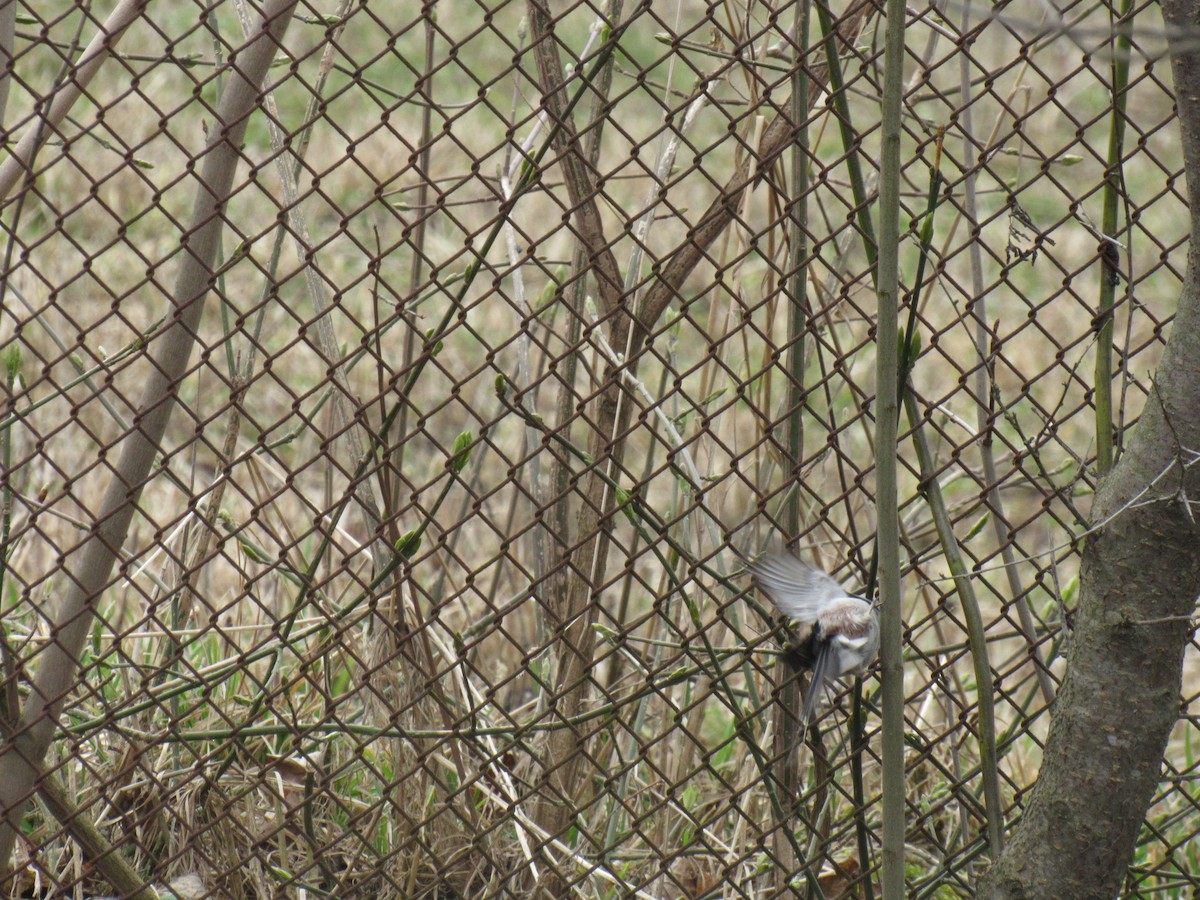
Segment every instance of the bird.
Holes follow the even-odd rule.
[[[878,604],[851,594],[826,572],[805,562],[789,551],[766,554],[747,565],[756,584],[779,611],[790,619],[810,627],[808,634],[794,649],[799,667],[813,671],[801,712],[801,726],[807,725],[819,699],[828,685],[847,674],[862,675],[878,655],[880,643]]]

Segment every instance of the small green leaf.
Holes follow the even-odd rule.
[[[395,548],[400,555],[406,559],[411,559],[419,550],[421,546],[422,540],[420,532],[416,530],[411,530],[403,535],[396,543]]]
[[[342,20],[340,17],[332,15],[297,15],[295,18],[307,24],[329,27],[338,25]]]
[[[618,486],[614,490],[618,510],[622,512],[629,521],[635,525],[637,524],[637,518],[634,498],[629,491]]]
[[[472,431],[466,430],[458,435],[454,444],[450,465],[452,471],[456,474],[460,473],[469,461],[471,448],[474,442]]]
[[[21,365],[22,357],[20,346],[14,342],[4,354],[4,365],[8,378],[11,380],[15,379],[19,373]]]
[[[969,541],[981,531],[990,518],[990,511],[985,511],[981,517],[973,524],[963,539],[963,544]]]
[[[239,538],[239,544],[243,552],[253,561],[265,564],[269,564],[274,562],[263,550],[244,538]]]
[[[532,310],[534,315],[539,316],[546,314],[553,315],[557,308],[563,283],[569,275],[569,269],[565,266],[559,266],[551,275],[544,286]]]

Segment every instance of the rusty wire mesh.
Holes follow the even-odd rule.
[[[870,582],[874,527],[872,219],[879,152],[880,10],[861,1],[808,7],[757,2],[364,4],[300,3],[241,147],[205,310],[164,439],[94,611],[44,775],[74,806],[64,822],[39,793],[26,812],[8,896],[112,894],[74,835],[90,819],[142,878],[197,896],[524,896],[534,889],[591,896],[758,896],[819,875],[826,896],[864,896],[879,859],[877,679],[861,682],[862,746],[852,740],[853,686],[829,699],[802,747],[795,734],[795,676],[778,660],[783,631],[752,602],[740,558],[791,542],[854,588]],[[1097,348],[1112,346],[1112,431],[1118,446],[1144,403],[1178,293],[1187,229],[1168,68],[1155,4],[910,5],[906,37],[902,276],[920,343],[910,379],[935,471],[986,619],[1007,819],[1015,822],[1037,769],[1077,591],[1078,547],[1097,474]],[[199,3],[147,5],[85,83],[81,49],[109,26],[95,7],[18,4],[5,99],[5,164],[3,527],[4,718],[11,726],[60,627],[66,562],[92,533],[122,447],[143,423],[142,392],[158,337],[172,322],[173,273],[192,249],[197,173],[258,7]],[[962,617],[906,421],[902,422],[900,495],[904,546],[909,874],[912,897],[967,897],[985,858],[976,683]],[[1197,858],[1194,676],[1127,884],[1128,896],[1188,896]],[[932,173],[939,172],[930,253],[916,283]],[[1128,87],[1112,90],[1119,23],[1130,45]],[[1104,283],[1115,293],[1112,334],[1101,337]],[[53,101],[78,87],[83,95],[57,120]],[[1100,236],[1110,202],[1120,247]],[[41,148],[13,156],[23,135]]]

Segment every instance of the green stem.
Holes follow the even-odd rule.
[[[805,66],[798,63],[793,69],[791,91],[791,116],[796,128],[796,139],[790,154],[792,201],[789,211],[789,232],[788,287],[785,293],[788,303],[788,411],[787,449],[794,479],[799,479],[804,452],[803,418],[801,408],[806,396],[804,385],[806,362],[804,348],[806,326],[808,194],[808,80]],[[805,2],[796,22],[796,59],[803,60],[806,54],[811,3]],[[791,492],[786,509],[788,539],[793,540],[798,536],[800,523],[800,492]]]
[[[966,621],[977,690],[979,740],[989,843],[993,854],[998,854],[1003,846],[1003,805],[998,772],[994,710],[994,688],[987,648],[984,621],[968,572],[953,531],[953,527],[943,496],[937,485],[933,456],[924,430],[920,425],[920,415],[914,393],[905,390],[904,403],[918,456],[922,479],[922,491],[932,514],[946,560],[951,572]]]
[[[696,664],[676,667],[626,695],[589,709],[585,712],[569,718],[484,726],[472,725],[455,728],[405,728],[393,724],[383,727],[364,725],[351,721],[332,721],[326,720],[181,731],[163,731],[153,734],[154,741],[164,743],[196,743],[250,737],[294,737],[297,733],[310,734],[353,735],[371,739],[392,738],[415,740],[470,740],[482,738],[512,736],[517,741],[529,735],[567,729],[576,729],[585,724],[614,716],[624,708],[645,698],[659,696],[663,690],[701,676],[712,677],[713,672],[705,665]],[[735,664],[717,669],[717,675],[727,678],[737,673],[748,656],[759,652],[757,648],[724,648],[716,650],[722,661],[736,660]],[[95,724],[110,725],[117,721],[111,717],[64,727],[63,733],[82,734]]]
[[[811,4],[805,0],[794,19],[794,64],[791,75],[790,115],[797,135],[790,154],[791,203],[788,210],[789,249],[786,297],[788,321],[787,404],[788,409],[786,459],[790,463],[792,480],[799,483],[804,455],[804,423],[807,311],[808,202],[809,182],[808,78],[806,65]],[[782,797],[794,798],[800,794],[801,773],[798,749],[800,682],[792,666],[777,666],[774,679],[778,699],[773,709],[775,724],[768,782]],[[774,874],[776,891],[787,892],[794,865],[804,864],[804,855],[794,851],[795,860],[788,860],[788,850],[798,845],[793,826],[796,810],[794,803],[779,806],[784,814],[778,819],[772,841],[782,864]],[[801,492],[790,491],[785,508],[786,541],[797,540],[801,526]],[[821,893],[810,864],[805,866],[810,896]]]
[[[839,128],[846,156],[846,164],[855,202],[855,213],[864,243],[864,248],[873,276],[877,278],[878,244],[870,214],[870,205],[867,201],[865,184],[860,156],[859,136],[853,126],[841,64],[836,43],[838,35],[832,23],[828,8],[819,1],[816,6],[826,54],[829,85],[828,92]]]
[[[909,387],[909,375],[918,352],[916,306],[932,242],[934,216],[942,180],[940,169],[942,137],[939,133],[934,163],[931,168],[926,210],[921,220],[918,269],[909,301],[909,318],[904,340],[900,348],[900,388],[918,458],[922,480],[921,489],[932,515],[943,553],[949,565],[968,626],[968,641],[975,671],[979,701],[979,739],[989,843],[994,855],[1002,849],[1004,829],[1003,806],[998,773],[992,678],[984,622],[937,478],[933,456],[918,408],[915,394]]]
[[[849,754],[854,805],[855,831],[860,863],[865,874],[861,882],[866,900],[874,900],[875,895],[870,863],[872,850],[866,810],[866,799],[863,772],[863,755],[866,745],[866,718],[863,701],[862,678],[856,680],[853,696],[850,734],[852,743]]]
[[[1111,469],[1115,461],[1113,399],[1113,347],[1115,291],[1120,281],[1120,252],[1117,237],[1119,230],[1118,216],[1123,186],[1123,154],[1133,5],[1131,0],[1122,0],[1112,64],[1112,101],[1109,138],[1103,198],[1102,237],[1098,313],[1100,323],[1094,372],[1098,473],[1102,476]]]
[[[897,479],[897,439],[899,410],[898,317],[899,302],[899,237],[901,170],[900,154],[905,12],[904,0],[887,0],[881,126],[881,152],[877,275],[876,374],[877,394],[875,422],[877,545],[881,614],[880,662],[882,682],[882,854],[881,887],[884,900],[905,900],[905,877],[906,797],[904,758],[904,725],[903,614],[900,578],[900,548]]]
[[[9,612],[3,607],[8,571],[8,562],[11,552],[11,518],[14,492],[13,483],[16,474],[12,467],[12,433],[6,429],[0,433],[0,451],[2,458],[0,469],[0,615]],[[5,678],[0,700],[0,721],[4,735],[17,722],[20,710],[16,669],[16,656],[8,642],[8,629],[0,617],[0,652],[3,656],[0,677]],[[21,365],[21,346],[14,342],[4,356],[6,394],[10,408],[16,409],[14,390],[17,384]]]

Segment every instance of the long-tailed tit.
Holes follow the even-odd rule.
[[[804,562],[788,551],[764,556],[748,565],[755,582],[784,616],[810,627],[808,634],[795,649],[800,667],[812,669],[810,685],[804,700],[801,722],[806,725],[826,686],[847,673],[862,674],[877,656],[880,643],[878,608],[874,603],[851,595],[826,573]]]

